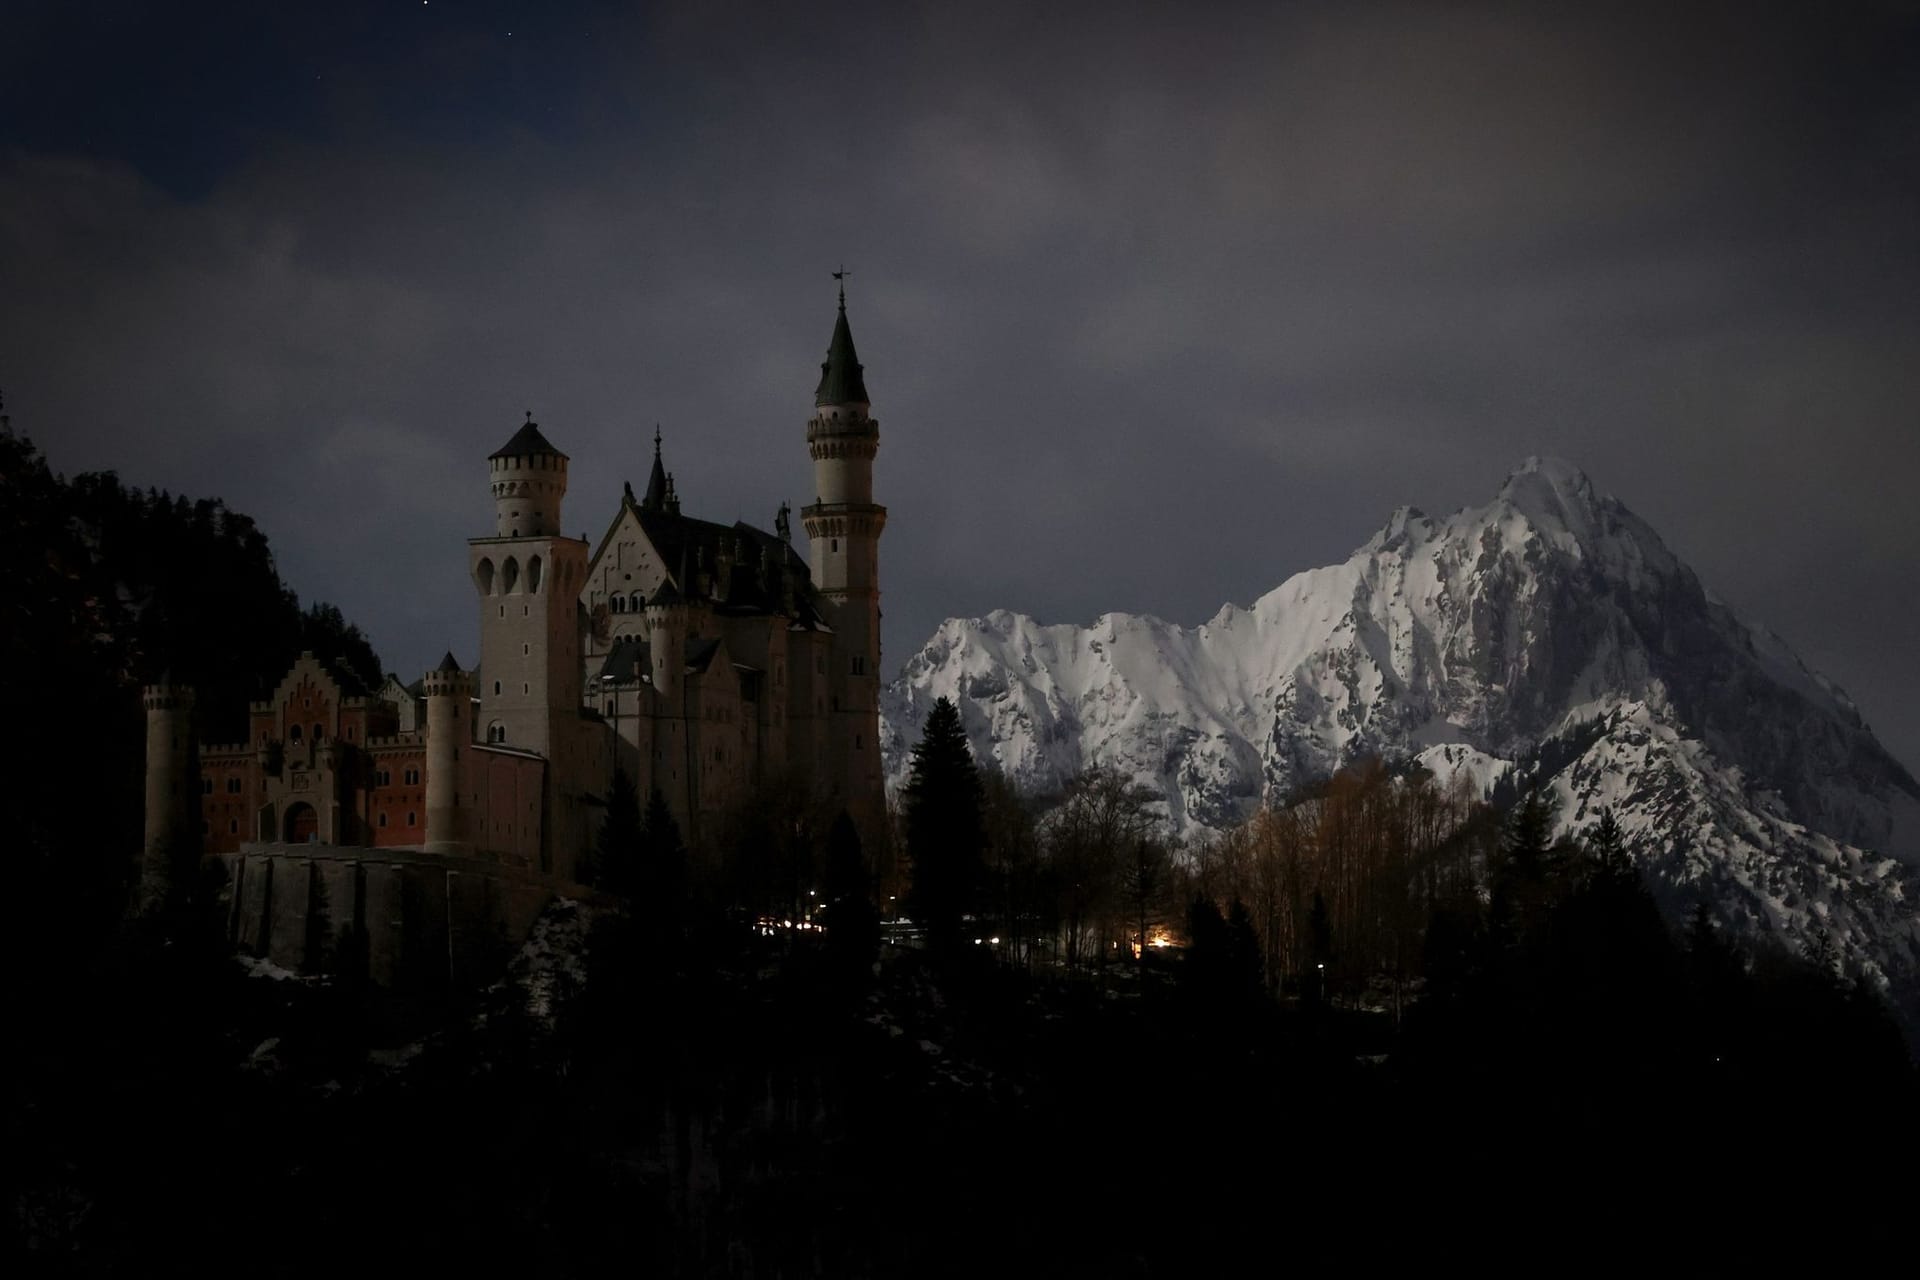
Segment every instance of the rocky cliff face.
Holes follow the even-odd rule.
[[[1044,791],[1091,764],[1117,767],[1163,797],[1168,825],[1182,833],[1232,824],[1265,799],[1365,755],[1418,759],[1444,778],[1466,769],[1484,786],[1518,766],[1551,787],[1563,830],[1579,830],[1612,805],[1660,894],[1679,910],[1704,894],[1730,924],[1802,938],[1824,928],[1851,960],[1907,990],[1920,989],[1920,784],[1878,744],[1845,694],[1802,664],[1779,639],[1717,602],[1646,524],[1564,461],[1529,459],[1487,504],[1438,519],[1404,508],[1344,563],[1295,575],[1248,608],[1230,605],[1192,629],[1141,616],[1109,613],[1087,626],[1042,625],[1011,612],[946,622],[886,689],[882,708],[889,779],[900,782],[926,712],[940,695],[955,699],[979,760],[994,762],[1024,786]]]

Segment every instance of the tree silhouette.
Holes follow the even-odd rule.
[[[920,743],[915,746],[905,797],[906,852],[912,869],[911,911],[926,927],[929,945],[939,951],[958,945],[962,918],[972,909],[981,874],[983,845],[982,788],[956,707],[943,696],[930,711]]]
[[[588,877],[589,881],[631,900],[640,888],[643,830],[637,790],[631,777],[622,769],[616,768],[609,792],[606,811]]]
[[[660,788],[656,786],[651,790],[642,828],[637,886],[645,909],[655,914],[666,926],[677,928],[684,922],[688,884],[687,853],[679,827]]]
[[[854,980],[864,976],[877,954],[879,937],[878,916],[871,900],[871,885],[857,828],[848,814],[842,810],[828,832],[825,854],[825,907],[822,913],[827,949],[837,976]]]

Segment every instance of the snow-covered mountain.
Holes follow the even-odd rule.
[[[1466,769],[1484,786],[1512,767],[1537,768],[1556,796],[1561,829],[1580,830],[1612,805],[1661,895],[1678,909],[1705,894],[1729,924],[1799,938],[1824,927],[1848,957],[1907,992],[1920,992],[1920,787],[1874,738],[1846,694],[1806,667],[1778,638],[1719,603],[1648,525],[1564,461],[1529,458],[1489,504],[1437,519],[1405,507],[1344,563],[1297,574],[1247,608],[1230,605],[1196,628],[1115,612],[1083,626],[1045,625],[1009,611],[945,622],[882,694],[883,747],[891,784],[901,783],[926,713],[941,695],[957,703],[978,759],[995,763],[1025,787],[1046,791],[1091,764],[1118,768],[1160,795],[1176,832],[1231,825],[1264,799],[1363,756],[1417,757],[1443,779]]]

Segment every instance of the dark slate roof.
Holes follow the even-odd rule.
[[[489,455],[489,459],[541,455],[549,455],[568,458],[542,436],[536,423],[529,419],[503,447]]]
[[[827,360],[822,365],[822,376],[816,391],[816,406],[871,403],[863,381],[862,368],[857,359],[843,298],[830,344]]]
[[[621,637],[615,641],[607,655],[599,674],[600,680],[613,683],[628,683],[638,680],[650,668],[650,651],[646,642],[637,637]]]
[[[661,451],[661,438],[656,428],[654,457],[642,505],[651,510],[663,509],[666,504],[667,482]]]
[[[720,647],[720,641],[717,637],[704,639],[689,637],[686,643],[686,667],[696,672],[705,672]]]
[[[740,521],[730,526],[665,512],[640,509],[640,525],[667,565],[684,565],[689,577],[701,563],[716,578],[721,548],[740,547],[724,597],[716,597],[711,603],[716,612],[732,615],[770,614],[782,611],[782,566],[797,574],[794,607],[801,619],[815,618],[809,569],[785,540]],[[661,592],[674,588],[668,599],[693,595],[693,585],[676,572],[663,581]],[[762,577],[763,558],[771,571]]]
[[[457,673],[462,670],[450,651],[447,651],[436,669],[438,673]]]

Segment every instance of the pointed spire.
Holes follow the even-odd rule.
[[[822,376],[816,391],[816,407],[832,405],[866,404],[870,403],[855,350],[845,309],[844,276],[849,273],[843,269],[833,274],[840,283],[839,309],[827,359],[822,365]]]
[[[661,448],[661,434],[657,423],[654,438],[655,449],[651,472],[642,506],[644,510],[657,511],[664,509],[670,494],[668,478],[664,469]]]
[[[440,673],[457,673],[461,671],[459,664],[449,650],[445,654],[441,662],[435,670]]]

